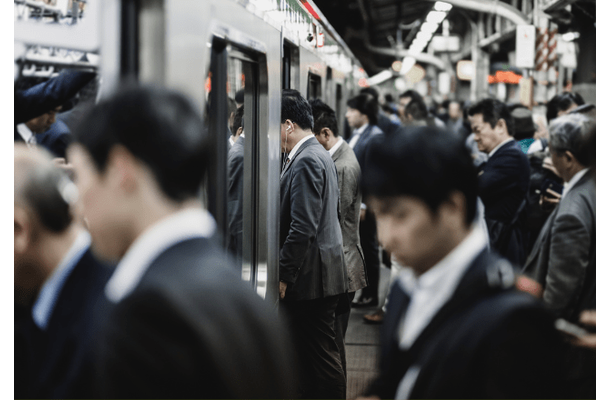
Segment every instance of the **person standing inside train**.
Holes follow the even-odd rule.
[[[346,381],[340,358],[339,349],[335,341],[335,313],[340,297],[348,290],[348,280],[344,262],[343,244],[339,216],[339,191],[336,168],[330,155],[316,139],[312,131],[314,125],[311,107],[298,91],[287,89],[282,92],[281,127],[281,149],[288,155],[280,175],[280,264],[279,277],[280,309],[289,328],[298,359],[298,372],[299,380],[298,395],[303,398],[346,398]]]
[[[199,193],[207,165],[209,150],[202,122],[192,104],[182,95],[162,88],[137,87],[129,88],[98,104],[75,132],[77,143],[68,150],[74,165],[83,211],[91,233],[93,250],[103,258],[119,261],[105,288],[95,319],[100,322],[91,364],[96,398],[282,398],[291,396],[293,385],[289,376],[291,361],[287,352],[277,352],[277,346],[289,346],[285,332],[271,309],[230,266],[232,262],[215,238],[215,221],[203,207]]]
[[[314,119],[314,133],[316,138],[329,153],[335,163],[337,170],[340,193],[340,221],[343,240],[343,247],[348,279],[348,292],[342,295],[336,313],[335,327],[336,331],[336,341],[339,347],[344,374],[347,375],[345,349],[345,337],[351,309],[351,304],[356,291],[367,286],[367,279],[364,264],[364,260],[359,235],[359,220],[362,195],[359,181],[361,173],[359,164],[353,151],[345,141],[339,136],[336,116],[334,111],[319,99],[310,100]]]
[[[368,146],[374,137],[384,137],[383,132],[377,125],[378,104],[375,98],[369,94],[365,93],[356,96],[348,100],[346,116],[349,125],[354,129],[349,145],[354,151],[362,172],[365,170],[365,154]],[[379,248],[378,246],[376,224],[374,216],[367,208],[365,203],[361,203],[359,234],[365,261],[366,271],[370,285],[363,289],[360,299],[354,303],[354,307],[370,307],[377,306],[378,300],[380,265]]]

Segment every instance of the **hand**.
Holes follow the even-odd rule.
[[[573,344],[577,346],[592,349],[596,349],[596,335],[597,334],[593,333],[582,337],[574,338],[572,341]],[[580,318],[581,323],[592,327],[596,327],[596,310],[586,310],[581,313]]]
[[[56,157],[58,158],[53,158],[52,163],[57,167],[61,169],[65,172],[67,173],[70,178],[73,178],[74,174],[74,172],[72,164],[67,164],[66,159],[61,157]]]
[[[560,201],[562,196],[562,195],[556,192],[549,188],[548,188],[545,193],[541,195],[540,200],[540,204],[543,208],[550,209],[554,208]]]
[[[364,221],[365,219],[366,214],[366,210],[361,208],[360,211],[360,221]]]
[[[279,284],[279,289],[280,299],[284,299],[285,297],[287,287],[287,283],[285,282],[280,281]]]

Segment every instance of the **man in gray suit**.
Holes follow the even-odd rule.
[[[280,205],[280,276],[279,289],[281,301],[280,308],[286,319],[298,356],[299,395],[304,398],[346,398],[346,382],[335,337],[335,311],[341,295],[347,291],[348,281],[344,260],[341,230],[339,219],[339,191],[336,168],[329,154],[318,142],[312,133],[313,121],[310,104],[295,90],[284,90],[282,97],[281,127],[282,151],[288,154],[280,179],[281,200]]]
[[[590,156],[584,149],[585,136],[594,123],[583,115],[571,115],[558,118],[550,127],[550,148],[553,164],[565,183],[561,201],[544,225],[525,264],[524,272],[538,281],[543,287],[543,301],[560,317],[575,321],[582,310],[595,308],[595,278],[596,274],[595,255],[595,187],[591,171],[589,171]]]
[[[336,341],[340,351],[343,369],[346,375],[345,339],[352,301],[356,291],[367,286],[367,278],[364,266],[364,259],[359,236],[359,220],[362,195],[359,183],[361,171],[358,161],[352,149],[338,134],[338,128],[335,112],[319,99],[310,100],[314,119],[314,126],[313,131],[317,139],[329,153],[335,163],[337,170],[340,193],[340,222],[343,241],[343,249],[348,278],[348,293],[342,294],[336,313],[335,327],[336,331]]]
[[[571,114],[557,118],[551,123],[549,147],[554,166],[565,183],[561,200],[544,225],[525,264],[524,273],[532,277],[540,283],[543,288],[543,302],[559,317],[577,323],[582,311],[596,309],[596,214],[595,185],[592,171],[590,170],[592,154],[586,144],[586,139],[594,129],[594,121],[583,115]],[[567,382],[571,390],[570,398],[595,398],[595,351],[568,346],[566,356],[566,362],[570,369]]]

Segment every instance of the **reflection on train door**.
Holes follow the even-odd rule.
[[[322,80],[320,76],[309,72],[308,74],[307,99],[316,99],[322,97]]]

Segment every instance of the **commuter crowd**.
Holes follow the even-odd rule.
[[[226,132],[210,132],[188,99],[173,91],[152,87],[130,86],[96,104],[90,93],[98,83],[94,73],[66,72],[47,81],[15,89],[15,193],[15,398],[346,398],[348,381],[345,338],[352,307],[379,307],[364,317],[366,323],[381,323],[381,354],[377,377],[361,396],[371,398],[595,398],[596,221],[595,214],[595,109],[575,93],[561,93],[547,103],[544,119],[524,106],[487,98],[470,104],[450,100],[433,109],[417,91],[408,90],[395,100],[367,87],[347,101],[347,112],[341,116],[319,99],[306,99],[297,90],[282,90],[279,146],[284,156],[279,180],[279,270],[277,311],[241,279],[243,216],[245,126],[243,91],[229,101]],[[212,133],[227,139],[227,243],[203,203],[202,184],[210,168]],[[386,299],[380,297],[380,268],[392,269],[391,289]]]

